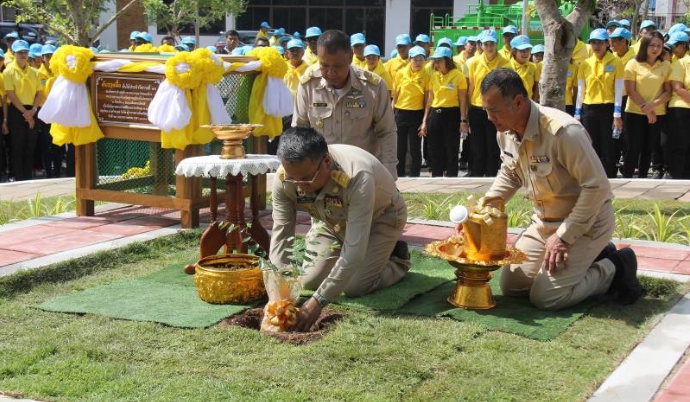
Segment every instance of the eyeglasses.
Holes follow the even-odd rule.
[[[317,177],[326,156],[324,156],[320,161],[314,174],[311,180],[299,180],[287,179],[289,178],[284,179],[284,182],[290,183],[296,185],[309,185],[313,184]]]

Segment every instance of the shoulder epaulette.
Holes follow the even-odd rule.
[[[351,179],[345,172],[338,170],[334,170],[332,171],[331,172],[331,179],[341,186],[344,190],[348,186]]]
[[[372,84],[377,85],[382,81],[380,80],[382,80],[380,76],[374,73],[367,70],[358,70],[358,78],[359,78]]]
[[[300,79],[300,83],[303,84],[307,83],[309,81],[313,78],[315,78],[314,73],[315,69],[312,64],[311,66],[307,67],[305,71],[303,73]]]

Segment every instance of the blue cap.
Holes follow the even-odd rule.
[[[464,36],[460,36],[455,43],[455,46],[462,46],[464,47],[468,41],[468,38]]]
[[[4,59],[5,57],[5,52],[0,49],[0,59]]]
[[[392,59],[398,56],[398,51],[395,49],[393,49],[390,54],[390,59]],[[408,55],[409,57],[409,54]]]
[[[293,37],[297,39],[300,39],[301,37],[300,33],[296,31],[296,32],[293,33]]]
[[[680,31],[678,32],[674,32],[670,37],[670,38],[667,42],[670,46],[674,46],[678,43],[689,43],[690,39],[689,35],[685,32],[684,31]]]
[[[287,44],[287,49],[291,49],[296,48],[304,49],[304,43],[299,39],[291,39]]]
[[[42,51],[43,45],[39,43],[35,43],[31,45],[30,45],[29,49],[30,53],[32,53],[36,56],[40,57],[42,55]]]
[[[364,49],[364,55],[365,57],[374,55],[380,57],[381,55],[379,47],[376,45],[367,45]]]
[[[532,47],[531,54],[542,53],[546,52],[545,51],[545,48],[543,44],[537,44]]]
[[[411,45],[412,42],[410,36],[407,34],[400,34],[395,37],[396,46],[402,46]]]
[[[643,29],[651,27],[655,28],[657,27],[655,22],[651,20],[645,20],[641,22],[640,29]]]
[[[426,52],[424,48],[420,46],[415,46],[410,49],[410,50],[408,54],[409,58],[413,58],[418,56],[422,56],[426,58]]]
[[[5,35],[4,39],[19,39],[19,36],[16,30]]]
[[[288,35],[283,35],[278,39],[278,43],[281,44],[285,42],[288,42],[294,38]]]
[[[286,34],[286,32],[284,28],[279,28],[274,31],[274,36],[281,36]]]
[[[130,34],[129,39],[131,40],[135,40],[140,33],[139,31],[132,31]]]
[[[305,38],[309,38],[316,37],[320,36],[322,33],[321,29],[318,27],[308,27],[306,31]]]
[[[275,45],[271,47],[275,49],[276,49],[280,55],[284,55],[285,51],[282,46]]]
[[[502,32],[502,34],[513,34],[517,35],[518,33],[518,28],[513,25],[509,25],[505,27],[503,27]]]
[[[356,33],[350,36],[350,45],[353,46],[358,45],[362,45],[366,44],[366,39],[363,33]]]
[[[616,27],[621,27],[620,22],[616,20],[615,19],[610,21],[605,25],[605,28]]]
[[[11,47],[12,48],[12,52],[15,53],[23,51],[29,51],[29,46],[28,42],[24,40],[19,39],[14,41]]]
[[[626,40],[631,40],[632,36],[631,32],[624,28],[620,27],[617,27],[609,36],[609,38],[622,38]]]
[[[437,46],[447,45],[448,47],[452,47],[453,45],[453,43],[451,39],[446,37],[442,37],[444,38],[439,39],[437,43]]]
[[[689,30],[688,29],[688,27],[684,24],[680,23],[676,23],[678,24],[675,24],[669,29],[668,34],[670,37],[673,33],[677,32],[681,32]]]
[[[94,46],[90,47],[90,50],[95,54],[97,54],[101,51],[96,47],[92,47]]]
[[[183,37],[181,41],[182,44],[191,45],[189,44],[196,46],[196,40],[195,38],[190,36],[185,36],[187,37]]]
[[[175,50],[176,49],[180,51],[189,51],[189,47],[185,44],[179,44],[175,46]]]
[[[207,46],[206,49],[207,49],[213,53],[216,53],[217,52],[217,48],[215,46],[211,45]]]
[[[270,24],[268,22],[264,21],[262,23],[261,21],[260,27],[263,28],[267,28],[265,29],[271,28]]]
[[[588,42],[594,40],[607,41],[609,38],[608,32],[604,29],[603,28],[600,28],[593,30],[590,34]]]
[[[480,35],[479,41],[482,43],[489,42],[491,42],[498,43],[496,31],[492,30],[484,30]]]
[[[478,36],[469,36],[467,40],[469,42],[477,42],[478,40]]]
[[[415,44],[418,44],[423,43],[427,44],[431,43],[429,36],[425,34],[420,34],[416,36],[415,40]]]
[[[151,43],[153,39],[151,34],[147,32],[140,32],[137,36],[136,38],[139,39],[143,40],[149,43]]]
[[[621,25],[619,26],[629,28],[631,27],[631,24],[629,20],[627,19],[622,19],[617,22]]]
[[[41,54],[43,55],[54,54],[57,49],[55,45],[49,44],[47,44],[42,46]]]
[[[446,47],[437,47],[434,52],[430,57],[429,55],[429,59],[440,59],[444,57],[448,58],[452,58],[452,50]]]
[[[529,49],[533,47],[531,44],[529,37],[525,35],[518,35],[513,38],[510,42],[510,47],[517,50],[522,50]]]

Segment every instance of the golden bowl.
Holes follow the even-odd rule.
[[[526,254],[514,247],[506,247],[505,253],[502,258],[490,259],[477,259],[469,258],[465,249],[466,245],[462,243],[462,239],[456,236],[454,236],[448,239],[441,240],[430,243],[425,246],[425,251],[432,256],[446,260],[454,266],[458,264],[477,267],[479,270],[483,267],[490,267],[507,265],[521,263],[527,259]]]
[[[263,277],[259,267],[259,257],[247,254],[218,254],[205,257],[198,261],[194,279],[199,297],[206,302],[216,304],[242,304],[261,299],[266,297],[266,292],[263,282]]]
[[[254,128],[262,126],[257,124],[232,124],[228,125],[207,125],[203,126],[211,131],[217,139],[223,141],[223,145],[220,157],[222,159],[238,159],[245,158],[246,154],[243,146],[242,141],[250,136]]]

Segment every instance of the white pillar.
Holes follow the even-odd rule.
[[[117,37],[117,21],[113,21],[110,26],[103,31],[100,36],[100,48],[106,50],[117,51],[117,44],[118,46]],[[99,24],[103,24],[109,20],[112,15],[115,15],[116,12],[115,7],[115,2],[106,2],[106,9],[99,17]]]
[[[453,22],[459,19],[463,16],[468,12],[468,5],[475,5],[479,2],[475,0],[453,0]],[[486,0],[484,4],[488,4],[488,0]]]
[[[399,34],[404,33],[408,33],[411,21],[411,0],[387,0],[386,5],[385,32],[385,57],[387,58],[392,50],[396,48],[395,41],[395,37]]]
[[[236,29],[236,19],[234,15],[232,14],[226,14],[225,22],[226,30],[227,31]]]

